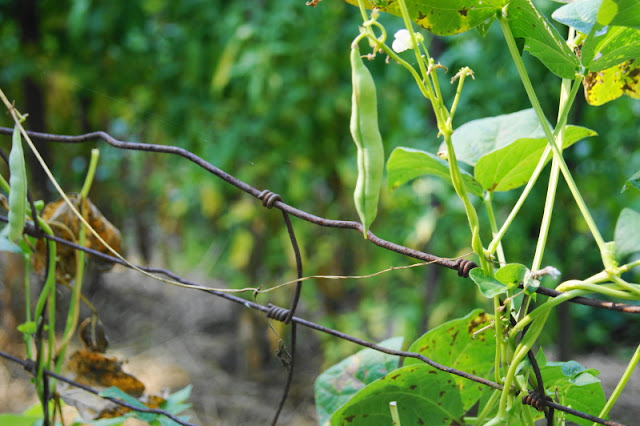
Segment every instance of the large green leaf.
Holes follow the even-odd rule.
[[[485,377],[491,372],[494,366],[495,346],[495,333],[493,327],[483,328],[489,324],[492,317],[481,310],[476,309],[465,317],[447,322],[431,330],[419,338],[410,346],[409,351],[416,352],[437,362],[478,376]],[[490,391],[490,389],[464,378],[457,376],[449,376],[453,377],[460,391],[460,397],[465,410],[471,408],[486,391]],[[405,358],[404,366],[420,364],[422,362],[414,358]]]
[[[640,251],[640,213],[628,208],[624,208],[621,213],[616,224],[614,236],[616,256],[620,259],[629,254]]]
[[[448,162],[443,160],[432,154],[419,150],[402,147],[397,147],[391,154],[387,163],[387,167],[389,186],[395,188],[417,177],[424,175],[433,175],[438,176],[451,182],[449,166]],[[461,170],[462,177],[466,188],[469,193],[480,196],[482,193],[482,188],[469,173]]]
[[[506,0],[405,0],[411,20],[433,33],[439,35],[451,35],[461,33],[474,28],[494,16],[497,11],[506,4]],[[376,7],[380,10],[394,15],[402,16],[397,1],[387,0],[365,0],[366,8]],[[358,0],[345,0],[349,3],[357,5]]]
[[[574,79],[579,66],[579,60],[556,30],[540,12],[536,9],[531,0],[514,0],[508,5],[507,17],[514,37],[525,39],[525,49],[535,56],[551,71],[562,78]]]
[[[545,137],[533,139],[529,138],[520,139],[498,150],[490,152],[479,159],[474,170],[475,178],[485,190],[498,192],[511,190],[527,183],[534,171],[547,145],[547,141]],[[583,138],[596,135],[595,131],[583,127],[573,126],[568,126],[565,132],[563,147],[567,148]],[[552,158],[550,152],[546,160],[547,162]]]
[[[513,113],[474,120],[464,124],[454,131],[452,138],[453,144],[457,159],[471,165],[475,165],[480,158],[490,152],[508,145],[520,138],[537,138],[544,137],[544,133],[534,109],[527,109]],[[446,152],[446,145],[442,144],[439,149],[440,152]]]
[[[322,425],[328,422],[332,414],[349,400],[355,394],[367,385],[383,377],[388,373],[398,368],[399,360],[397,356],[390,355],[371,349],[364,349],[328,369],[318,376],[315,383],[315,401],[318,418],[318,424]],[[381,342],[380,346],[398,350],[402,349],[403,337],[394,337]]]
[[[552,18],[561,23],[574,28],[582,33],[589,34],[592,28],[597,22],[597,18],[598,12],[602,3],[602,0],[575,0],[574,2],[566,4],[552,13]]]
[[[376,425],[392,425],[392,420],[389,408],[389,402],[396,401],[401,424],[406,425],[440,425],[463,424],[462,418],[465,412],[458,390],[450,374],[443,373],[426,364],[408,366],[395,370],[379,380],[367,386],[355,395],[331,417],[331,425],[365,426]]]

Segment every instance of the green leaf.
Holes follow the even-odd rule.
[[[419,353],[437,362],[478,376],[485,377],[494,369],[495,343],[495,332],[493,327],[484,328],[490,323],[492,317],[481,310],[476,309],[465,317],[447,322],[429,331],[414,342],[408,350]],[[455,380],[465,410],[470,409],[486,391],[490,393],[490,389],[458,376],[451,376]],[[417,364],[422,365],[422,361],[412,358],[405,358],[404,366]]]
[[[582,33],[589,34],[592,28],[597,22],[597,18],[598,12],[602,3],[602,0],[577,0],[555,10],[552,15],[553,19],[563,24],[574,28]]]
[[[619,260],[630,254],[640,251],[640,213],[628,208],[624,208],[621,213],[616,224],[614,235],[615,247],[616,255]]]
[[[148,408],[144,404],[115,386],[102,390],[99,394],[100,396],[107,397],[116,398],[123,401],[128,403],[137,407],[146,409]],[[153,413],[146,413],[133,411],[131,415],[137,418],[145,421],[150,422],[160,415]]]
[[[432,154],[419,150],[402,147],[397,147],[391,154],[387,163],[388,180],[390,188],[395,188],[417,177],[425,175],[435,175],[451,182],[449,163]],[[482,194],[482,189],[472,176],[464,170],[460,170],[468,193],[479,196]]]
[[[560,77],[574,80],[579,67],[579,60],[567,45],[565,41],[543,15],[541,15],[530,0],[513,0],[508,7],[507,16],[514,38],[525,38],[525,49],[538,58],[547,68]]]
[[[174,415],[179,413],[191,407],[191,404],[185,403],[191,395],[192,385],[189,385],[184,388],[170,395],[167,399],[163,404],[163,408],[167,411]]]
[[[597,19],[599,24],[604,25],[625,26],[633,28],[640,29],[640,3],[636,0],[602,0],[602,5],[598,14]]]
[[[526,184],[531,177],[547,145],[546,137],[534,139],[528,138],[519,139],[509,145],[485,155],[477,162],[474,172],[476,179],[485,190],[497,192],[510,190]],[[563,148],[569,147],[583,138],[598,135],[595,131],[583,127],[573,126],[568,126],[565,131]],[[552,156],[550,152],[546,160],[550,160]]]
[[[453,144],[457,159],[471,165],[475,165],[480,158],[490,152],[508,145],[521,138],[539,138],[545,136],[534,109],[527,109],[513,113],[474,120],[464,124],[454,131],[452,138]],[[438,152],[446,152],[446,145],[442,144]]]
[[[331,425],[365,426],[376,425],[391,425],[392,421],[388,402],[396,401],[400,419],[403,425],[438,425],[463,424],[464,410],[457,387],[449,374],[440,372],[432,367],[425,364],[412,365],[395,370],[364,388],[355,395],[331,417]]]
[[[604,393],[599,379],[593,374],[600,374],[595,370],[591,369],[587,370],[575,361],[569,361],[567,362],[550,362],[545,366],[541,368],[544,385],[548,391],[557,393],[563,405],[567,405],[580,411],[593,415],[598,415],[605,403]],[[575,416],[567,415],[567,420],[582,425],[590,425],[593,423]]]
[[[581,52],[581,59],[584,67],[593,72],[605,70],[622,63],[626,61],[632,60],[640,57],[640,30],[621,26],[603,26],[599,24],[594,27],[585,40]]]
[[[506,293],[509,288],[498,281],[494,278],[488,276],[479,268],[475,268],[471,270],[469,275],[472,280],[476,283],[480,290],[483,295],[488,298],[491,298],[498,295]]]
[[[37,326],[35,321],[28,321],[17,326],[17,330],[24,334],[31,335],[35,333],[37,329]]]
[[[365,349],[331,367],[318,376],[315,383],[315,400],[319,424],[325,424],[333,414],[355,394],[369,384],[383,377],[388,373],[398,368],[399,357],[387,354],[371,349]],[[397,350],[402,349],[403,337],[394,337],[381,342],[380,346]]]
[[[510,287],[517,286],[525,280],[526,275],[530,272],[528,268],[521,264],[517,264],[508,264],[502,267],[496,272],[495,277],[498,281],[506,286]]]
[[[621,190],[621,192],[623,192],[627,189],[633,187],[637,189],[638,190],[640,190],[640,171],[638,171],[626,181],[624,185]]]
[[[482,24],[487,20],[495,16],[496,12],[506,4],[506,0],[405,0],[411,20],[436,35],[453,35],[470,30]],[[365,0],[366,8],[371,9],[374,5],[380,10],[394,15],[402,16],[397,1]],[[349,3],[357,6],[358,0],[345,0]]]
[[[43,417],[39,416],[26,416],[22,414],[0,414],[0,424],[7,426],[31,426]]]

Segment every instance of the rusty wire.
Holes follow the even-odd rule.
[[[174,154],[189,160],[225,181],[261,200],[264,206],[268,208],[276,207],[282,211],[296,258],[298,278],[302,278],[302,267],[300,253],[288,214],[318,225],[327,227],[353,229],[362,232],[362,226],[359,222],[326,219],[304,212],[284,203],[280,196],[267,190],[260,191],[221,170],[194,154],[180,147],[120,141],[101,131],[74,136],[58,135],[28,131],[29,136],[34,139],[65,143],[81,143],[96,139],[100,139],[115,147],[123,149]],[[292,360],[284,392],[273,421],[275,424],[286,399],[293,375],[293,355],[295,351],[296,323],[387,354],[418,359],[441,371],[460,376],[495,389],[502,390],[502,385],[466,372],[442,365],[418,353],[388,349],[346,334],[294,316],[301,289],[301,283],[297,282],[296,291],[289,310],[271,305],[265,306],[225,293],[213,290],[185,279],[170,271],[159,268],[138,267],[147,272],[161,273],[174,279],[179,282],[196,286],[201,290],[265,313],[270,318],[292,324],[291,346]],[[469,271],[478,266],[474,262],[463,259],[450,260],[412,249],[381,239],[368,230],[367,239],[380,247],[418,259],[456,270],[461,277],[468,277]],[[602,424],[615,425],[619,424],[565,407],[545,398],[535,398],[530,395],[523,397],[523,404],[533,405],[538,409],[557,409]],[[26,233],[39,238],[47,238],[109,261],[131,267],[117,258],[78,245],[58,237],[46,235],[35,225],[28,223],[25,227]],[[577,296],[570,302],[606,309],[624,312],[640,313],[640,306],[628,305],[601,301]],[[537,292],[554,298],[563,293],[539,286]],[[26,366],[33,360],[24,361],[1,352],[0,355]],[[47,370],[46,374],[71,384],[80,385]],[[11,134],[12,129],[0,126],[0,134]],[[166,415],[175,420],[169,413],[151,409],[147,411]],[[131,405],[134,410],[147,412]],[[6,217],[0,216],[0,221],[7,221]],[[121,401],[114,400],[114,402],[124,405]]]

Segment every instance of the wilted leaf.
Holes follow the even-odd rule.
[[[51,227],[56,236],[75,242],[79,235],[80,228],[82,224],[63,199],[46,205],[42,213],[42,217]],[[81,211],[87,221],[97,232],[104,241],[117,251],[121,252],[121,236],[119,230],[108,221],[96,206],[92,204],[90,200],[84,199],[80,209],[80,195],[70,193],[69,198],[75,208]],[[57,244],[58,260],[56,270],[56,277],[59,282],[68,282],[75,276],[76,262],[75,250],[65,245]],[[37,273],[43,273],[45,267],[46,243],[40,239],[36,245],[36,253],[33,257],[34,268]],[[87,232],[85,246],[106,254],[112,254],[109,250],[89,232]],[[113,267],[111,263],[102,262],[96,259],[96,264],[103,270],[107,270]]]
[[[431,32],[438,35],[452,35],[464,32],[474,28],[494,16],[497,11],[506,4],[506,0],[407,0],[406,4],[411,20]],[[380,10],[394,15],[401,16],[400,8],[395,0],[365,0],[366,8],[376,7]],[[349,3],[357,6],[358,0],[345,0]]]
[[[589,104],[597,106],[616,99],[624,94],[636,99],[640,99],[640,61],[630,60],[603,71],[597,72],[589,72],[583,81],[585,92],[585,98]]]
[[[102,322],[94,317],[87,318],[82,322],[78,328],[78,334],[84,345],[86,350],[92,352],[97,352],[102,353],[106,352],[108,346],[109,340],[106,335]]]
[[[130,374],[126,373],[122,370],[122,363],[115,358],[109,358],[98,353],[82,350],[78,350],[68,359],[67,367],[76,374],[75,380],[80,383],[88,386],[106,388],[114,386],[134,397],[140,397],[144,392],[144,384]]]

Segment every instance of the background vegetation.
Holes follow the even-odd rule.
[[[0,0],[0,86],[28,116],[27,129],[72,135],[102,129],[121,139],[182,146],[250,184],[277,192],[289,204],[323,217],[358,220],[351,196],[356,177],[355,150],[349,134],[350,94],[349,46],[360,22],[357,8],[337,0],[325,0],[313,9],[301,1],[270,0],[247,3],[209,0],[77,1]],[[164,264],[177,271],[194,271],[238,287],[281,282],[294,278],[293,261],[279,217],[265,213],[255,201],[183,161],[163,156],[104,149],[91,199],[123,233],[127,250],[156,265]],[[320,280],[303,288],[304,311],[324,324],[375,341],[402,334],[409,343],[426,329],[487,304],[470,280],[460,280],[454,272],[429,267],[397,272],[362,281],[332,282]],[[639,209],[640,199],[631,191],[611,197],[640,166],[638,144],[640,105],[625,97],[601,107],[590,107],[580,100],[571,120],[602,134],[578,143],[566,153],[566,159],[605,238],[611,238],[621,206]],[[466,218],[452,189],[435,178],[423,178],[394,191],[383,190],[379,215],[371,230],[383,238],[444,257],[454,257],[470,252]],[[518,111],[529,106],[506,51],[488,47],[502,44],[500,31],[492,27],[483,38],[474,31],[451,37],[436,37],[424,32],[433,56],[453,73],[465,64],[475,71],[475,80],[466,84],[455,126],[473,119]],[[425,102],[401,68],[380,58],[369,65],[379,86],[380,123],[387,156],[397,145],[436,151],[440,143]],[[363,243],[358,233],[327,230],[295,222],[305,261],[305,274],[362,274],[410,262],[402,257]],[[564,342],[562,359],[577,351],[613,351],[640,337],[637,320],[625,315],[570,307],[546,339]],[[568,279],[580,270],[581,277],[598,272],[599,256],[566,187],[562,185],[544,263],[554,265]],[[532,256],[546,186],[540,182],[505,240],[514,262]],[[50,145],[41,147],[52,170],[68,191],[79,191],[91,146]],[[529,72],[550,121],[557,113],[544,105],[554,105],[559,85],[535,58],[525,55],[525,61],[542,72]],[[322,345],[326,366],[353,352],[354,347],[328,339]],[[46,199],[53,196],[38,168],[32,166],[31,187]],[[386,28],[401,27],[401,18],[383,16]],[[271,295],[273,303],[286,304],[286,292]],[[548,1],[535,2],[546,12],[558,5]],[[508,193],[498,200],[512,206],[516,194]],[[11,126],[7,116],[2,126]],[[9,147],[8,137],[0,145]]]

